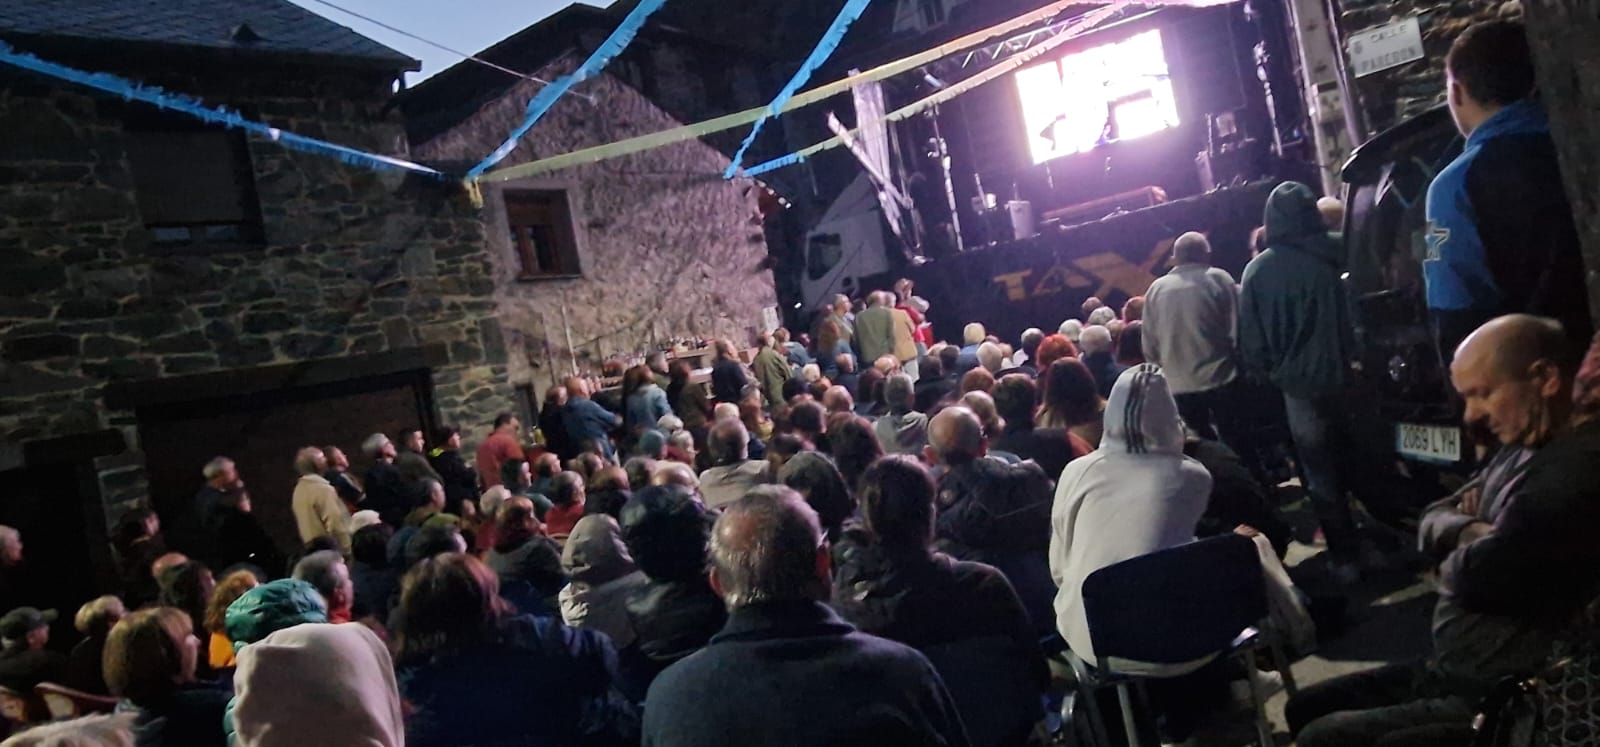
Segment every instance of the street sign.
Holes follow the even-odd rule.
[[[1425,55],[1418,17],[1413,16],[1399,22],[1369,29],[1351,34],[1348,40],[1348,50],[1351,68],[1357,77],[1363,77],[1408,63],[1423,59]]]

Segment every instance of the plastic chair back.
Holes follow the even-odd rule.
[[[94,695],[52,683],[42,683],[35,687],[35,693],[44,703],[52,720],[59,720],[97,713],[112,713],[119,701],[113,697]]]
[[[1257,551],[1251,539],[1233,534],[1203,540],[1133,558],[1095,571],[1085,579],[1082,590],[1085,612],[1095,652],[1102,660],[1113,657],[1157,664],[1180,664],[1229,650],[1240,632],[1267,617],[1264,579]]]
[[[14,727],[23,726],[43,719],[43,706],[30,694],[20,693],[0,686],[0,717]]]

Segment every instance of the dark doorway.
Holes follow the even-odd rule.
[[[433,423],[431,376],[427,368],[303,386],[292,386],[250,394],[147,406],[136,409],[140,439],[145,454],[152,504],[167,523],[187,509],[203,481],[201,469],[211,458],[224,454],[235,461],[251,495],[255,517],[289,556],[300,546],[290,505],[296,477],[292,462],[296,450],[304,446],[338,446],[347,454],[358,477],[368,465],[360,450],[361,441],[374,432],[394,435],[404,427],[428,429]],[[281,574],[285,569],[266,569],[270,573]]]
[[[52,648],[66,650],[78,637],[71,622],[80,605],[110,588],[104,587],[109,569],[105,549],[105,515],[89,462],[24,467],[0,473],[0,484],[6,487],[0,494],[0,523],[19,531],[24,547],[24,561],[18,569],[6,573],[5,601],[0,602],[6,609],[24,605],[57,610],[60,615],[52,629]],[[91,527],[100,529],[91,540]]]

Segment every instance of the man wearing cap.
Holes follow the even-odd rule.
[[[60,682],[65,677],[68,657],[58,652],[45,650],[49,637],[49,625],[58,618],[55,610],[41,610],[31,607],[19,607],[0,617],[0,642],[4,643],[0,651],[0,686],[18,693],[31,694],[35,686],[42,682]]]

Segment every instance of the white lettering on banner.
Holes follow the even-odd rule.
[[[1418,16],[1414,16],[1398,22],[1354,33],[1348,38],[1348,51],[1351,67],[1357,77],[1362,77],[1425,58]]]

